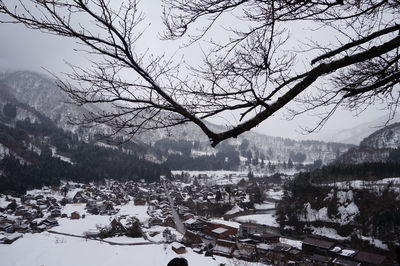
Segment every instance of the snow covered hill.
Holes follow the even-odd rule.
[[[2,85],[2,91],[4,91],[16,99],[21,103],[30,107],[45,115],[61,128],[78,134],[82,140],[87,140],[98,134],[110,133],[111,129],[105,126],[90,129],[68,124],[69,117],[79,117],[87,113],[90,108],[99,108],[97,107],[79,107],[68,103],[69,99],[56,85],[53,79],[40,74],[26,71],[19,71],[17,72],[7,72],[0,74],[0,85]],[[324,163],[329,163],[336,159],[338,155],[343,153],[349,149],[351,145],[336,143],[330,143],[319,141],[299,141],[277,137],[273,137],[253,132],[247,132],[235,139],[231,139],[224,142],[234,146],[238,150],[240,145],[244,142],[249,142],[248,148],[253,154],[258,153],[263,153],[267,161],[278,162],[287,162],[291,154],[302,153],[306,155],[305,162],[312,162],[320,159]],[[136,137],[134,141],[138,143],[146,143],[151,146],[157,141],[165,139],[184,140],[192,142],[196,141],[198,144],[196,148],[192,150],[192,157],[196,157],[200,154],[215,154],[215,150],[210,145],[209,141],[202,131],[196,126],[192,124],[185,124],[169,130],[155,130]],[[24,114],[21,111],[17,113],[23,119],[36,120],[29,112]],[[216,131],[222,131],[223,127],[211,124],[209,125]],[[154,154],[145,155],[150,158],[154,158]],[[171,149],[170,153],[178,152]],[[217,148],[218,151],[221,147],[222,143]]]
[[[383,128],[373,133],[361,141],[360,145],[351,149],[340,157],[337,162],[344,163],[353,163],[376,162],[384,162],[389,160],[390,155],[400,147],[400,123],[394,123]]]

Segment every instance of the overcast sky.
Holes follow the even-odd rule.
[[[74,51],[74,48],[78,48],[74,40],[59,37],[24,28],[22,25],[0,24],[0,34],[1,38],[0,47],[0,66],[4,69],[23,69],[43,72],[42,67],[56,73],[64,72],[69,70],[65,63],[65,60],[83,66],[90,66],[85,54]],[[310,114],[304,115],[291,121],[284,120],[285,111],[281,112],[264,122],[253,130],[266,134],[284,137],[288,137],[296,139],[320,139],[328,133],[341,128],[350,128],[374,120],[379,117],[388,115],[387,111],[382,111],[377,108],[372,108],[357,116],[346,111],[340,111],[336,113],[319,133],[307,134],[305,136],[301,129],[303,127],[311,127],[315,125],[316,119]],[[142,1],[142,7],[147,18],[147,22],[151,24],[147,32],[143,37],[140,45],[145,46],[152,51],[167,51],[171,53],[176,51],[177,45],[171,42],[157,41],[157,32],[161,32],[162,26],[160,17],[162,9],[159,0],[153,0],[151,1]],[[186,60],[193,62],[200,61],[200,57],[201,53],[199,47],[195,45],[181,52],[185,55]]]

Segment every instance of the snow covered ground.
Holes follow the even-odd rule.
[[[244,265],[254,266],[265,265],[260,263],[250,263],[242,261],[238,264],[237,261],[218,256],[214,258],[208,257],[195,253],[189,248],[186,249],[187,253],[181,255],[177,255],[168,244],[156,244],[132,246],[126,246],[112,245],[99,241],[56,235],[44,232],[39,234],[25,234],[24,237],[18,240],[11,245],[0,245],[0,266],[30,266],[34,265],[57,266],[108,266],[112,265],[125,266],[139,265],[144,266],[159,266],[166,265],[173,257],[183,257],[187,259],[190,266],[219,265],[224,262],[227,265]]]
[[[270,189],[264,192],[265,193],[265,197],[271,199],[276,200],[278,201],[282,199],[283,194],[283,190],[276,190]]]
[[[229,171],[225,170],[207,171],[196,171],[178,170],[174,170],[170,172],[175,175],[181,175],[182,173],[186,173],[192,177],[196,177],[200,175],[206,175],[210,178],[206,179],[202,179],[198,180],[200,183],[210,185],[234,185],[243,179],[248,180],[247,176],[249,172],[245,171]],[[253,176],[260,177],[265,174],[255,172]]]
[[[265,202],[261,204],[254,204],[255,209],[258,210],[274,209],[275,209],[276,206],[275,203],[269,202]]]
[[[103,227],[109,225],[111,221],[111,216],[89,215],[84,218],[85,219],[71,220],[68,218],[62,218],[58,219],[59,225],[51,229],[53,231],[81,236],[85,236],[85,232],[94,231],[99,227]]]
[[[233,208],[225,213],[227,215],[229,215],[241,212],[242,210],[243,212],[243,209],[237,205],[234,205]]]
[[[149,241],[145,239],[140,237],[136,238],[129,237],[125,236],[115,236],[117,237],[112,237],[104,239],[105,240],[110,242],[124,244],[141,243],[149,242]]]
[[[131,202],[127,204],[120,207],[120,209],[118,213],[118,215],[125,215],[134,216],[139,219],[140,222],[146,225],[150,217],[147,213],[147,210],[148,206],[136,206]]]
[[[394,177],[392,178],[387,178],[375,181],[367,181],[357,180],[338,182],[334,183],[322,184],[314,184],[317,186],[325,186],[336,187],[336,188],[348,190],[349,189],[369,189],[375,191],[375,192],[379,192],[384,189],[390,184],[390,189],[396,191],[400,192],[400,177]]]
[[[275,217],[274,214],[257,214],[253,215],[249,215],[241,216],[234,218],[235,221],[243,223],[252,223],[265,225],[274,227],[278,227],[279,225],[277,222]]]
[[[332,228],[322,227],[317,227],[311,226],[308,228],[312,230],[312,234],[317,235],[318,235],[332,239],[343,241],[344,240],[350,240],[350,237],[344,237],[339,235],[336,230]]]
[[[286,244],[290,245],[291,246],[301,250],[302,248],[302,241],[289,239],[281,237],[280,238],[280,242]]]

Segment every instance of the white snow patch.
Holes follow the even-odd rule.
[[[226,225],[231,227],[239,229],[238,228],[240,227],[240,223],[232,221],[227,221],[219,219],[213,219],[209,221],[212,223],[214,223]]]
[[[275,217],[274,214],[257,214],[253,215],[249,215],[241,216],[234,218],[235,221],[243,223],[249,223],[260,224],[274,227],[278,227],[279,225],[277,222]]]
[[[223,262],[227,265],[237,265],[234,260],[216,256],[215,259],[195,253],[190,249],[187,249],[187,253],[179,255],[174,252],[169,244],[156,244],[132,246],[124,246],[112,245],[102,242],[78,238],[55,235],[47,233],[42,233],[38,234],[25,234],[24,237],[18,240],[11,245],[0,245],[0,249],[1,265],[9,265],[28,266],[35,265],[58,266],[67,266],[71,265],[80,266],[106,266],[113,265],[124,266],[139,265],[143,266],[166,265],[173,258],[178,257],[182,257],[186,258],[191,266],[201,266],[205,265],[216,266]],[[243,265],[250,265],[254,266],[263,265],[260,263],[249,263],[243,262]]]
[[[281,243],[286,244],[301,250],[302,248],[302,241],[289,239],[281,237],[280,236],[280,241]]]
[[[244,210],[237,205],[235,205],[232,209],[226,212],[225,214],[229,215],[237,213],[242,211]]]
[[[343,237],[338,234],[336,230],[332,228],[322,227],[318,227],[311,226],[309,227],[312,231],[312,234],[317,235],[323,236],[331,239],[340,240],[348,240],[351,238],[349,237]]]
[[[258,210],[273,209],[275,209],[276,205],[275,207],[275,203],[269,202],[265,202],[261,204],[254,204],[255,209]]]
[[[373,245],[378,248],[386,250],[389,250],[388,246],[386,245],[388,244],[384,244],[381,240],[372,238],[373,237],[361,236],[361,239],[367,241],[372,245]]]

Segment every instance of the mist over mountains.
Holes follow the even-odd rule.
[[[85,128],[75,125],[68,124],[68,120],[70,116],[78,117],[90,111],[85,107],[80,107],[69,104],[69,100],[54,83],[54,80],[41,74],[25,71],[18,71],[16,72],[6,72],[0,75],[0,81],[2,97],[1,101],[2,107],[12,98],[17,105],[25,105],[26,108],[17,107],[17,111],[16,120],[23,120],[27,119],[32,122],[37,121],[39,115],[44,116],[64,130],[77,134],[79,138],[85,141],[92,139],[97,135],[110,133],[111,129],[105,126],[90,128]],[[248,147],[253,153],[262,153],[266,160],[275,161],[287,161],[291,154],[295,154],[300,152],[306,154],[305,162],[311,162],[320,159],[325,163],[331,162],[348,149],[352,145],[347,145],[336,143],[328,143],[320,141],[299,141],[276,137],[272,137],[252,132],[248,132],[235,139],[226,141],[225,144],[233,146],[238,150],[239,147],[245,139],[249,142]],[[168,130],[157,130],[144,134],[138,136],[133,139],[135,143],[142,145],[152,146],[158,141],[165,139],[169,139],[183,141],[196,142],[196,146],[190,154],[194,157],[204,154],[214,154],[219,150],[222,145],[215,150],[210,147],[208,139],[197,127],[192,124],[186,124],[181,126]],[[172,147],[163,147],[171,153],[180,152]],[[154,158],[155,154],[151,153],[142,154],[143,157]],[[160,161],[166,161],[165,155]],[[215,124],[214,128],[219,128]]]

